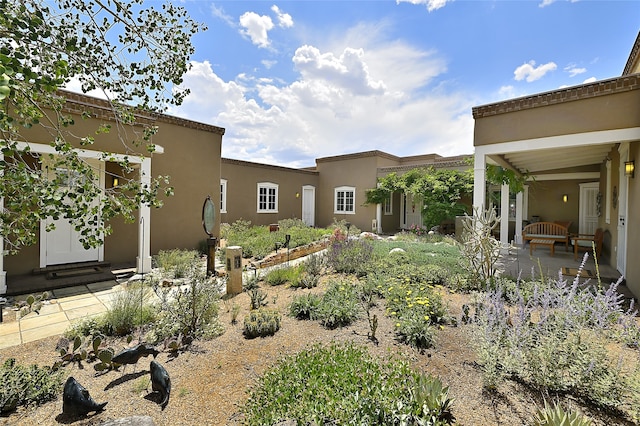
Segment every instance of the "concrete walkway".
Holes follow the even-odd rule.
[[[60,289],[51,290],[51,297],[42,307],[39,314],[31,313],[16,321],[3,321],[0,325],[0,348],[13,346],[37,340],[54,335],[62,334],[71,324],[74,320],[97,315],[106,311],[110,305],[114,292],[120,289],[120,284],[115,281],[101,282]],[[10,310],[6,306],[4,311]]]

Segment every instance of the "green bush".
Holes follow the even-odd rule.
[[[0,369],[0,402],[0,413],[7,413],[12,411],[18,406],[39,405],[54,399],[61,392],[64,370],[54,371],[48,367],[41,367],[36,365],[24,366],[16,363],[16,359],[10,358],[5,361]]]
[[[250,392],[243,410],[246,425],[272,425],[285,420],[292,420],[298,424],[373,425],[417,424],[449,425],[453,419],[449,411],[450,401],[446,395],[447,389],[440,386],[439,391],[434,378],[420,379],[420,375],[411,370],[407,362],[396,359],[381,362],[372,357],[365,349],[351,344],[333,344],[326,347],[316,345],[295,355],[284,357],[260,377],[257,384]],[[423,384],[426,379],[431,385]],[[439,412],[435,405],[442,407]]]
[[[174,278],[183,278],[187,276],[193,268],[199,257],[198,251],[194,250],[173,249],[171,250],[161,250],[154,258],[156,266],[164,271],[164,273],[169,275]]]
[[[151,323],[155,320],[157,313],[157,308],[149,302],[153,293],[149,287],[141,283],[130,285],[123,289],[114,293],[111,301],[111,305],[103,316],[96,321],[102,324],[102,332],[107,335],[123,336],[129,334],[139,327]]]
[[[311,320],[316,319],[318,308],[321,302],[320,296],[310,293],[299,295],[300,296],[295,296],[289,308],[290,315],[301,320]]]
[[[358,289],[353,283],[346,280],[338,280],[330,283],[326,292],[322,297],[315,316],[324,327],[331,329],[349,325],[358,318],[361,310]]]
[[[288,282],[291,283],[295,283],[297,282],[302,271],[302,268],[297,266],[280,266],[270,269],[265,275],[263,279],[266,283],[272,286],[282,285]]]
[[[154,343],[168,339],[181,337],[187,341],[199,338],[208,339],[222,335],[224,328],[218,317],[220,295],[220,291],[215,282],[205,276],[202,270],[190,276],[188,285],[178,289],[174,288],[169,290],[157,289],[161,294],[161,310],[156,321],[152,324],[152,328],[147,335],[147,340]]]
[[[244,328],[243,333],[247,338],[264,337],[274,335],[280,328],[281,316],[278,311],[264,308],[259,308],[261,309],[253,310],[244,318]]]

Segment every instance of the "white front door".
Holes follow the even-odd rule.
[[[412,194],[403,193],[402,197],[401,214],[401,227],[407,229],[413,226],[422,227],[422,217],[421,213],[422,209],[422,202],[419,200],[415,200]]]
[[[69,220],[63,218],[56,220],[50,218],[42,222],[40,234],[41,240],[40,267],[45,267],[51,265],[80,262],[103,260],[103,246],[85,249],[79,241],[79,233],[74,229]],[[101,185],[104,178],[104,163],[97,160],[93,160],[85,159],[97,172]],[[73,170],[58,170],[57,172],[67,173],[71,178],[73,175]],[[48,232],[45,230],[51,223],[55,224],[55,229]]]
[[[305,224],[309,226],[315,226],[315,186],[306,185],[302,187],[302,219]]]
[[[598,218],[597,198],[599,191],[599,182],[588,183],[580,184],[579,216],[579,233],[593,235],[598,226]]]

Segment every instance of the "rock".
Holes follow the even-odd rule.
[[[401,248],[397,247],[393,249],[389,252],[389,254],[400,253],[405,253],[405,250]]]
[[[100,426],[155,426],[155,424],[150,416],[132,416],[118,419],[110,420],[100,424]]]

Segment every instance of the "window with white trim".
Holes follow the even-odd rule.
[[[222,213],[226,213],[226,209],[227,187],[227,180],[225,179],[221,179],[220,182],[220,197],[221,197],[220,201],[219,212]]]
[[[355,214],[355,189],[356,188],[352,187],[343,186],[335,188],[334,195],[334,214]]]
[[[391,215],[393,214],[392,207],[392,193],[389,193],[387,197],[385,199],[383,203],[383,210],[385,215]]]
[[[278,213],[278,185],[273,183],[264,182],[262,183],[258,183],[257,191],[258,195],[257,200],[257,213]]]

